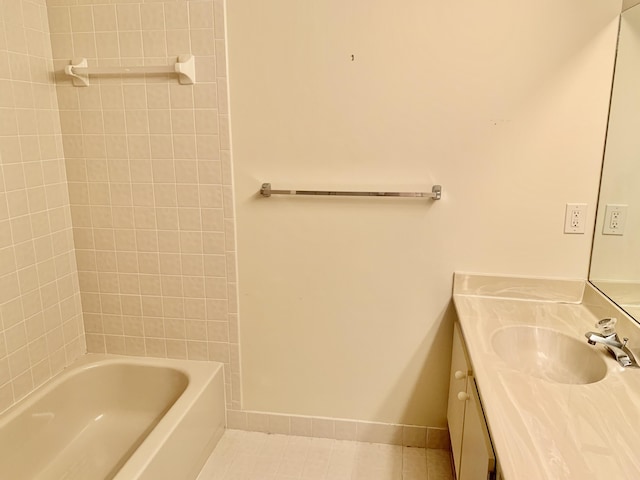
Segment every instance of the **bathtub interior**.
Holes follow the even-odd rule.
[[[39,478],[43,480],[64,478],[93,479],[112,479],[185,390],[189,382],[188,376],[180,370],[143,365],[110,364],[83,368],[80,372],[67,378],[55,388],[51,388],[38,398],[21,406],[20,414],[6,416],[5,420],[0,421],[0,448],[4,458],[0,465],[0,477],[14,480]]]

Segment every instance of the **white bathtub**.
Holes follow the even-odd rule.
[[[15,480],[134,480],[190,480],[195,478],[223,433],[225,426],[224,382],[222,365],[218,363],[200,362],[89,354],[44,385],[0,417],[0,479]]]

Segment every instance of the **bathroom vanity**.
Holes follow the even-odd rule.
[[[458,322],[454,327],[449,395],[447,415],[452,446],[453,460],[457,480],[486,480],[488,476],[495,472],[495,457],[485,420],[479,395],[473,375],[472,368]]]
[[[594,480],[598,479],[637,480],[640,476],[640,452],[636,425],[640,425],[640,368],[623,367],[600,345],[590,346],[585,336],[602,317],[618,317],[617,329],[620,336],[629,338],[628,344],[637,356],[640,345],[640,330],[634,322],[593,287],[583,281],[538,279],[456,274],[454,282],[454,301],[459,321],[455,328],[448,416],[457,480],[496,478],[504,480]]]

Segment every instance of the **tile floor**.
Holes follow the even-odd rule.
[[[316,438],[269,434],[234,430],[227,430],[196,480],[407,480],[452,480],[448,451]]]

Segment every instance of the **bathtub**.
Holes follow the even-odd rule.
[[[134,480],[194,480],[224,431],[225,425],[224,381],[222,364],[216,363],[88,354],[6,412],[0,418],[0,479],[23,480]]]

